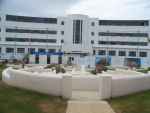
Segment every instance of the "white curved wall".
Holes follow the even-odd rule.
[[[63,79],[59,76],[57,77],[51,76],[53,77],[49,76],[41,76],[34,74],[33,74],[26,72],[17,70],[9,69],[8,69],[3,72],[3,81],[10,85],[23,88],[32,90],[37,91],[43,93],[50,94],[58,96],[60,96],[62,93],[61,88],[62,90],[62,83],[61,79]]]
[[[72,79],[72,89],[75,90],[83,90],[86,91],[84,90],[91,91],[98,91],[99,89],[99,77],[97,76],[88,76],[84,75],[86,76],[73,76]]]
[[[139,76],[131,77],[117,78],[113,78],[112,81],[111,91],[112,89],[111,93],[112,97],[115,97],[122,96],[138,92],[146,90],[149,90],[150,88],[150,76],[148,75],[141,75]]]

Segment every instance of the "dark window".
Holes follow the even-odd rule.
[[[47,43],[56,43],[58,41],[55,39],[35,39],[31,38],[33,39],[25,38],[16,38],[10,37],[6,37],[6,41],[11,42],[34,42]]]
[[[45,53],[45,49],[41,48],[40,49],[39,47],[38,52],[43,53]]]
[[[36,30],[22,29],[12,29],[8,28],[7,27],[6,32],[17,33],[31,33],[44,34],[57,34],[57,31],[41,30]]]
[[[116,51],[109,51],[109,55],[111,56],[115,56],[116,55]]]
[[[61,34],[64,35],[64,31],[61,31]]]
[[[35,48],[28,48],[28,52],[31,54],[35,52]]]
[[[138,56],[143,57],[147,57],[147,52],[142,52],[138,53],[141,55]]]
[[[63,22],[62,20],[61,25],[64,25],[64,21]]]
[[[93,22],[92,21],[91,26],[95,26],[95,22]]]
[[[0,47],[0,52],[1,54],[2,50]]]
[[[91,40],[91,44],[94,44],[94,40]]]
[[[47,55],[47,64],[50,64],[51,62],[51,56],[49,55]]]
[[[6,48],[6,53],[14,53],[14,48]]]
[[[74,20],[73,23],[73,43],[76,44],[81,44],[82,42],[82,27],[83,21],[81,20]]]
[[[106,51],[104,50],[99,50],[98,53],[100,55],[106,55]]]
[[[145,20],[99,20],[99,25],[112,26],[148,26],[149,25],[149,21]]]
[[[38,64],[39,64],[39,55],[36,55],[35,58],[35,63]]]
[[[25,48],[17,48],[17,53],[25,53]]]
[[[96,34],[93,32],[91,32],[91,36],[94,36]]]
[[[147,46],[149,44],[146,42],[127,42],[113,41],[99,41],[98,43],[102,45],[123,45],[136,46]]]
[[[126,56],[126,52],[124,51],[119,51],[119,56]]]
[[[134,51],[130,51],[129,54],[129,56],[134,57],[136,57],[136,52]]]
[[[20,16],[10,15],[6,15],[6,20],[9,21],[23,22],[27,22],[38,23],[46,23],[53,24],[57,24],[57,18],[48,18],[34,17]]]
[[[117,33],[103,32],[99,32],[99,36],[115,36],[128,37],[148,37],[148,34],[146,33]]]
[[[93,55],[97,54],[96,53],[95,49],[94,51],[93,49]]]

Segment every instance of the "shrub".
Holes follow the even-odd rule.
[[[96,70],[94,70],[90,71],[91,74],[96,75],[97,74]]]

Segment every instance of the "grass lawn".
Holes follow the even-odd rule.
[[[150,91],[146,91],[146,92],[139,93],[127,96],[116,98],[109,100],[108,101],[116,113],[150,113]]]
[[[17,88],[11,87],[5,84],[1,81],[1,73],[3,69],[4,68],[0,66],[0,113],[65,113],[67,104],[67,100],[65,100],[60,97],[56,97],[42,94],[26,90],[24,90]]]

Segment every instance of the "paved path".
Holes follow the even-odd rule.
[[[65,113],[114,113],[114,112],[107,102],[103,101],[69,101],[68,104],[67,112]]]
[[[84,101],[88,100],[92,100],[97,101],[95,100],[100,100],[99,95],[97,90],[97,92],[95,91],[72,91],[72,96],[71,100],[78,100],[82,101],[80,100]]]

